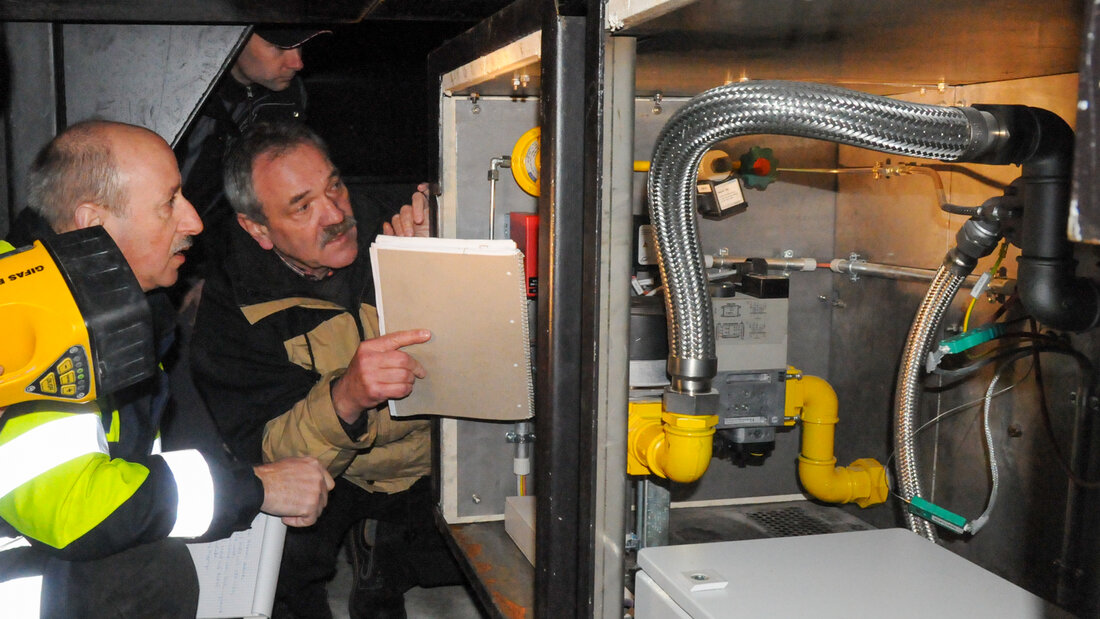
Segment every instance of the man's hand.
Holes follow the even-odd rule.
[[[397,214],[392,217],[391,222],[383,222],[383,233],[387,235],[414,237],[430,237],[430,212],[428,198],[429,185],[421,182],[411,199],[411,204],[404,205]]]
[[[415,379],[426,377],[426,372],[422,365],[407,353],[399,349],[407,346],[427,342],[431,337],[430,331],[422,329],[395,332],[361,342],[344,375],[332,386],[332,398],[337,414],[347,423],[355,423],[364,409],[373,408],[390,399],[399,399],[407,396],[411,393]]]
[[[285,458],[272,463],[254,467],[254,472],[261,480],[264,490],[264,501],[260,509],[265,513],[282,517],[282,521],[288,526],[303,527],[314,524],[327,503],[328,491],[334,487],[334,479],[314,457]]]

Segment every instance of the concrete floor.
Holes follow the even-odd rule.
[[[409,619],[481,619],[483,616],[474,600],[463,586],[449,586],[428,589],[417,587],[406,593],[406,609]],[[342,551],[337,563],[337,573],[328,585],[328,599],[335,619],[350,619],[347,605],[352,583],[352,570]]]

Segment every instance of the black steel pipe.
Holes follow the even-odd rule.
[[[1023,214],[1018,243],[1022,253],[1018,260],[1018,292],[1024,308],[1043,325],[1059,330],[1082,331],[1095,327],[1100,321],[1100,287],[1093,281],[1075,276],[1076,262],[1073,258],[1073,247],[1067,236],[1067,227],[1074,140],[1073,131],[1061,118],[1047,110],[1022,106],[974,106],[993,114],[1003,125],[1009,140],[993,163],[1022,163],[1022,175],[1015,184],[1023,194]]]

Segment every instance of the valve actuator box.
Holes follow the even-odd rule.
[[[789,281],[786,277],[766,275],[766,267],[754,267],[746,262],[737,283],[712,289],[718,371],[712,384],[719,393],[719,428],[727,439],[740,443],[760,443],[774,440],[774,428],[784,426],[785,386],[787,367]]]

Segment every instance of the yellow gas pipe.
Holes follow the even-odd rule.
[[[889,491],[883,466],[873,458],[858,459],[847,467],[837,467],[834,452],[835,425],[838,421],[838,400],[835,392],[827,381],[815,376],[806,375],[786,381],[786,414],[788,418],[799,417],[802,421],[802,449],[799,458],[799,479],[806,492],[820,500],[832,503],[855,503],[863,507],[885,502]],[[797,376],[799,371],[791,367],[790,374]]]
[[[713,436],[718,420],[717,415],[689,415],[663,412],[661,401],[630,402],[629,407],[627,473],[633,475],[646,475],[651,473],[681,483],[688,483],[698,480],[707,469],[712,455]]]

